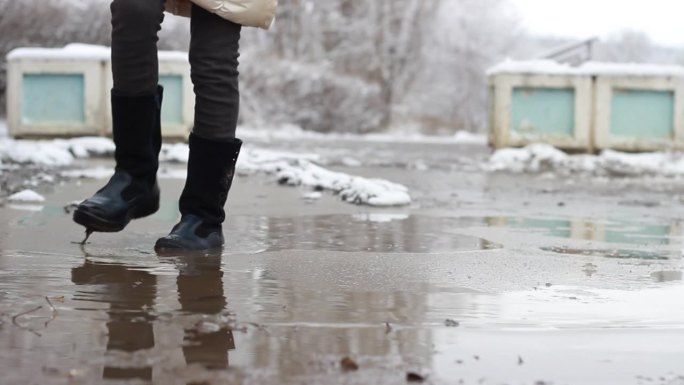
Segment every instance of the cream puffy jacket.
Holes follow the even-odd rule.
[[[223,18],[244,26],[257,27],[265,29],[269,29],[274,19],[278,0],[166,0],[166,10],[174,14],[184,16],[190,16],[191,2],[220,16]]]

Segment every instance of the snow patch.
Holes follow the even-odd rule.
[[[161,150],[159,158],[160,162],[168,162],[187,163],[189,158],[189,148],[188,144],[180,143],[176,144],[163,144]]]
[[[371,179],[353,176],[343,173],[328,170],[314,163],[320,158],[317,154],[302,154],[250,148],[245,148],[238,160],[237,170],[240,175],[247,175],[260,172],[275,175],[280,184],[295,186],[307,186],[335,192],[346,202],[374,206],[399,206],[411,204],[411,198],[405,186],[379,179]]]
[[[110,51],[108,47],[96,45],[82,44],[76,43],[67,45],[62,48],[18,48],[9,52],[7,56],[7,61],[12,61],[22,59],[64,59],[83,60],[100,61],[109,60],[110,56]]]
[[[486,171],[497,172],[528,173],[554,172],[563,173],[591,173],[600,175],[621,176],[636,176],[649,175],[671,177],[684,176],[684,153],[659,152],[634,154],[608,150],[603,151],[600,155],[569,155],[549,145],[543,144],[535,144],[522,148],[512,148],[497,150],[483,167]]]
[[[0,141],[0,160],[14,163],[31,164],[42,166],[56,167],[69,165],[73,163],[74,157],[69,150],[61,146],[57,146],[51,141],[25,141],[23,140],[17,141],[9,139],[4,139]]]
[[[59,174],[63,177],[70,178],[100,179],[107,179],[111,177],[114,173],[114,169],[110,168],[102,167],[98,167],[96,168],[70,170],[64,171]]]
[[[401,213],[397,214],[387,213],[367,213],[363,214],[356,214],[352,217],[359,221],[373,222],[378,223],[388,223],[396,221],[403,221],[409,219],[411,215]]]
[[[18,203],[43,203],[46,199],[41,195],[32,190],[23,190],[23,191],[10,195],[7,199],[8,201]]]
[[[327,170],[306,160],[299,159],[291,162],[281,161],[274,165],[268,165],[265,169],[275,173],[280,184],[298,186],[303,185],[332,191],[339,194],[342,200],[349,203],[381,207],[402,206],[411,204],[411,198],[405,186],[380,179],[370,179]]]
[[[395,143],[458,144],[473,145],[486,145],[488,140],[486,135],[460,131],[452,136],[433,136],[410,132],[397,131],[385,133],[367,134],[335,133],[322,133],[307,131],[296,125],[284,125],[277,127],[265,127],[257,128],[246,126],[242,126],[237,129],[241,138],[266,141],[277,140],[289,140],[308,139],[338,141],[338,140]]]
[[[74,162],[75,158],[86,158],[92,156],[102,156],[114,154],[115,146],[111,139],[98,137],[82,137],[65,140],[46,140],[42,141],[26,140],[0,139],[0,161],[23,164],[32,164],[49,167],[61,167],[70,165]]]
[[[42,60],[46,59],[57,60],[78,60],[101,61],[109,61],[111,57],[111,51],[110,47],[98,45],[75,43],[59,48],[18,48],[10,51],[6,60],[11,61],[23,59],[37,59]],[[172,51],[160,51],[158,56],[161,61],[175,61],[188,62],[188,52]]]
[[[405,186],[380,179],[369,179],[331,171],[315,164],[322,159],[318,154],[308,153],[298,153],[245,147],[238,160],[237,171],[240,175],[248,175],[261,172],[275,175],[280,184],[296,186],[303,185],[331,191],[338,193],[343,200],[350,203],[377,206],[403,206],[411,203],[411,198]],[[189,150],[188,144],[163,145],[160,157],[161,161],[184,163],[188,162]],[[81,170],[68,170],[61,173],[62,177],[105,179],[112,176],[113,170],[101,167]],[[185,170],[171,170],[166,169],[160,171],[160,178],[184,178],[186,174]],[[63,164],[68,165],[73,161],[73,157]],[[60,145],[67,148],[72,147]]]
[[[323,196],[324,195],[320,192],[314,192],[316,191],[312,192],[306,193],[302,195],[302,199],[306,201],[313,201],[320,200]]]
[[[57,140],[53,141],[55,146],[68,150],[77,158],[86,158],[92,156],[106,156],[114,154],[115,150],[115,145],[112,139],[101,137],[82,137],[66,140]]]
[[[551,60],[535,60],[525,61],[507,60],[491,68],[487,72],[488,75],[506,74],[532,74],[555,75],[572,75],[595,76],[599,75],[608,76],[684,76],[684,66],[672,65],[662,65],[630,63],[587,62],[577,67],[564,64]]]

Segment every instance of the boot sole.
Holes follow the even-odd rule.
[[[180,241],[176,241],[168,240],[161,238],[156,243],[154,248],[156,252],[160,253],[169,252],[187,251],[188,252],[210,252],[220,250],[222,250],[224,246],[223,245],[211,247],[207,248],[199,246],[195,247],[189,246]]]
[[[108,232],[110,233],[122,231],[133,219],[137,219],[149,216],[155,213],[159,210],[159,198],[157,195],[156,197],[145,202],[142,202],[129,210],[124,221],[111,221],[84,210],[78,209],[74,212],[73,218],[74,222],[83,226],[87,229],[97,232]]]

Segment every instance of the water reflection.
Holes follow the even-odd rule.
[[[402,213],[380,212],[351,215],[330,215],[283,217],[230,217],[227,232],[247,235],[238,239],[231,246],[231,250],[250,247],[265,251],[302,250],[316,250],[356,252],[403,253],[443,253],[480,250],[499,249],[504,246],[478,237],[461,234],[466,229],[496,227],[509,229],[513,232],[523,231],[532,235],[634,246],[680,246],[682,228],[678,223],[666,224],[656,223],[652,224],[618,220],[594,220],[567,218],[489,217],[436,217],[409,215]],[[624,257],[628,252],[622,252],[612,257]]]
[[[492,217],[487,219],[487,223],[493,227],[507,227],[515,229],[524,229],[537,230],[542,234],[552,237],[635,245],[671,245],[676,237],[680,237],[682,230],[680,224],[651,224],[618,220],[594,220],[561,218],[557,219],[539,218]]]
[[[72,282],[79,287],[73,299],[83,301],[108,304],[106,328],[108,338],[106,348],[109,357],[119,357],[121,353],[131,356],[148,353],[155,348],[155,324],[157,320],[155,305],[157,294],[157,277],[143,268],[108,262],[96,261],[87,257],[83,264],[72,269]],[[227,302],[224,294],[220,256],[173,257],[173,261],[179,270],[176,282],[178,300],[180,304],[179,313],[187,315],[216,315],[224,311]],[[232,331],[226,326],[218,327],[214,330],[206,330],[198,325],[184,326],[183,341],[177,341],[182,350],[186,365],[196,364],[206,369],[227,369],[229,365],[229,351],[236,349]],[[102,378],[108,380],[153,380],[153,365],[143,359],[135,359],[131,365],[108,361],[103,368]]]
[[[107,352],[116,352],[133,353],[153,348],[155,344],[153,326],[154,316],[151,312],[156,295],[157,277],[144,271],[130,269],[126,266],[119,264],[94,262],[86,259],[83,265],[72,269],[72,283],[84,287],[76,293],[75,299],[109,304],[107,328],[108,333]],[[140,379],[150,381],[152,377],[152,367],[148,365],[137,367],[118,367],[105,365],[102,375],[104,379]]]
[[[668,260],[674,254],[666,251],[633,250],[623,249],[589,249],[562,247],[542,247],[541,250],[559,254],[589,256],[597,256],[614,259],[633,259],[656,260]]]
[[[359,215],[328,215],[289,217],[234,217],[229,219],[229,232],[248,234],[251,243],[261,245],[260,249],[271,251],[294,250],[320,250],[354,252],[409,253],[438,253],[462,251],[497,249],[503,246],[483,239],[458,233],[463,227],[484,225],[485,221],[481,218],[438,218],[386,213],[375,213]]]
[[[221,255],[212,255],[210,256],[181,256],[173,257],[179,271],[177,279],[178,299],[181,305],[181,311],[187,314],[218,315],[225,309],[227,302],[224,294],[221,265]],[[201,331],[196,328],[185,329],[183,348],[183,353],[187,364],[199,364],[208,369],[227,369],[229,365],[228,351],[236,349],[232,331],[225,326],[213,331]]]

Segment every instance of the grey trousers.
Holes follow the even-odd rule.
[[[196,102],[193,132],[200,137],[222,140],[234,138],[239,109],[238,61],[241,26],[221,18],[193,4],[191,19],[191,41],[189,49],[189,55]],[[112,61],[114,89],[118,94],[136,96],[154,94],[159,80],[157,49],[158,34],[164,17],[164,0],[113,0],[111,4],[112,22]]]

